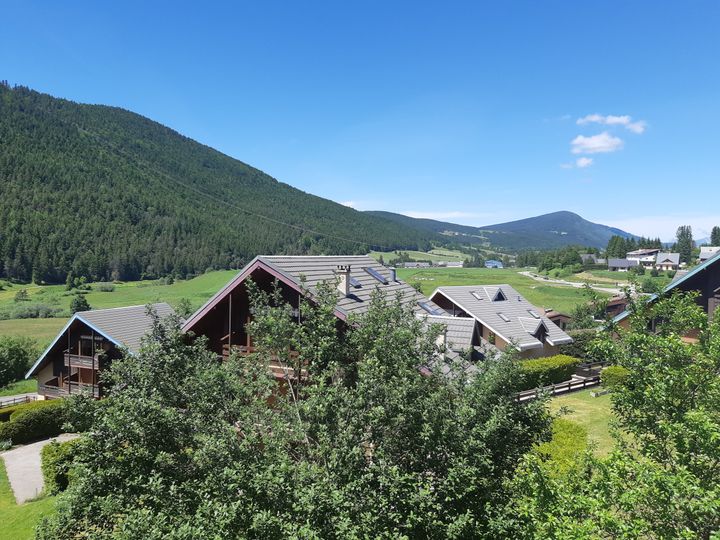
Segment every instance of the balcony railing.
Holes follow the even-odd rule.
[[[66,353],[64,355],[64,364],[66,367],[70,367],[92,369],[99,369],[100,360],[97,357],[82,355]]]
[[[271,359],[269,363],[269,368],[271,372],[276,379],[287,379],[285,378],[297,379],[299,375],[302,379],[306,378],[308,374],[307,369],[303,368],[299,370],[299,374],[294,367],[283,363],[276,359]],[[256,352],[256,348],[251,346],[234,345],[223,344],[222,360],[227,361],[233,351],[243,357]],[[299,355],[297,351],[291,351],[288,356],[292,360],[296,359]]]
[[[61,385],[38,384],[38,394],[51,398],[64,397],[70,394],[85,393],[92,395],[95,397],[100,397],[99,386],[87,383],[73,382],[67,383],[67,382]]]

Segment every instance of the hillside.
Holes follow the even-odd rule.
[[[515,221],[479,227],[467,226],[426,219],[417,219],[399,214],[372,211],[368,214],[392,220],[399,224],[414,227],[421,232],[442,234],[445,238],[462,243],[471,243],[513,252],[531,249],[553,249],[569,245],[578,245],[605,248],[612,235],[627,237],[635,236],[619,229],[600,224],[593,223],[572,212],[561,211]]]
[[[70,271],[94,280],[119,279],[128,280],[169,274],[188,275],[214,268],[237,268],[259,253],[275,254],[366,253],[371,249],[426,249],[434,234],[376,217],[306,193],[278,181],[259,170],[198,143],[140,115],[115,107],[79,104],[23,88],[0,84],[0,278],[62,283]]]

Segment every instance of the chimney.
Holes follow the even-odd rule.
[[[341,294],[345,297],[349,296],[350,290],[350,272],[351,268],[350,265],[338,265],[335,273],[339,281],[337,287]]]
[[[390,274],[390,281],[392,282],[396,282],[397,280],[396,268],[395,267],[391,267],[389,268]]]

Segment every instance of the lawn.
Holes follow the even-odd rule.
[[[41,348],[45,348],[57,334],[67,321],[67,318],[61,318],[35,319],[22,319],[0,320],[0,335],[23,336],[33,338]]]
[[[600,456],[605,456],[612,450],[614,443],[609,430],[609,423],[613,416],[609,393],[595,398],[591,396],[591,392],[597,390],[584,390],[552,398],[550,405],[551,412],[558,412],[562,407],[566,407],[571,411],[564,417],[585,427],[588,434],[588,439],[596,444],[595,452]]]
[[[4,461],[0,458],[0,540],[21,540],[34,538],[34,528],[41,518],[53,512],[55,497],[42,497],[20,505],[16,504],[5,470]]]
[[[630,282],[630,278],[634,278],[639,284],[648,278],[652,279],[660,288],[665,287],[671,280],[664,272],[653,278],[648,270],[645,275],[639,276],[626,272],[614,272],[607,270],[588,270],[575,274],[571,272],[554,269],[553,270],[542,272],[541,275],[547,275],[551,277],[558,277],[564,280],[583,283],[588,282],[594,285],[602,286],[619,287],[627,286]]]
[[[468,256],[459,251],[437,248],[427,252],[407,250],[401,250],[405,253],[413,260],[418,261],[429,261],[433,262],[446,261],[464,261]],[[382,256],[384,263],[391,263],[396,260],[399,256],[396,252],[384,252],[372,251],[369,255],[377,260]]]
[[[23,380],[12,383],[6,387],[0,388],[0,397],[16,395],[16,394],[33,393],[37,391],[37,379],[30,379],[28,380]]]
[[[524,269],[449,268],[429,268],[427,269],[398,269],[398,277],[410,283],[419,283],[424,295],[430,295],[437,287],[455,285],[488,285],[507,284],[513,287],[529,301],[540,308],[550,308],[569,313],[580,303],[587,301],[582,290],[566,286],[541,283],[518,273]]]

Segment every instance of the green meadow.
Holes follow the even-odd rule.
[[[55,506],[55,497],[45,496],[17,505],[7,477],[3,460],[0,458],[0,540],[28,540],[35,537],[34,528],[41,518],[54,512]]]
[[[530,302],[540,308],[550,308],[569,313],[579,304],[586,301],[582,290],[566,286],[541,283],[518,273],[524,269],[450,268],[428,268],[426,269],[398,269],[398,277],[412,284],[418,283],[424,295],[430,295],[437,288],[442,286],[463,285],[488,285],[507,284],[513,287]]]

